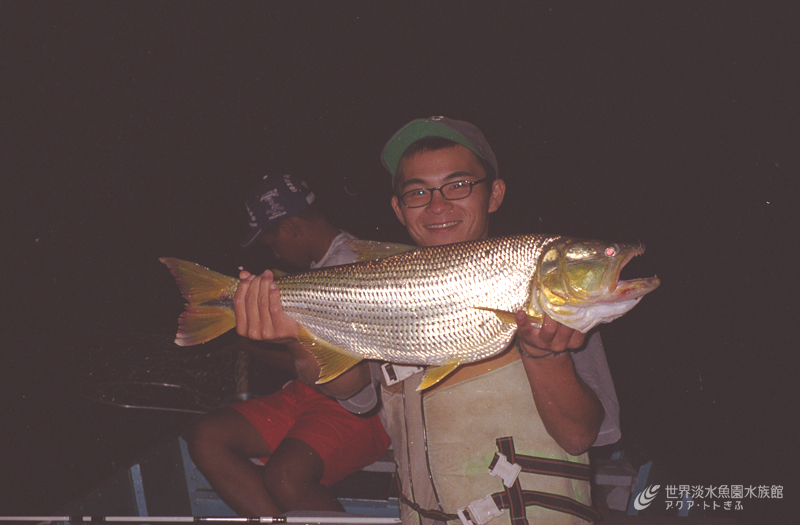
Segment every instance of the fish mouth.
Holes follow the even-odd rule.
[[[633,258],[644,254],[646,245],[640,244],[638,246],[630,248],[629,252],[616,268],[616,274],[609,289],[611,295],[609,300],[614,302],[631,300],[639,298],[654,290],[660,285],[660,281],[657,276],[626,280],[619,280],[620,274],[622,270]]]

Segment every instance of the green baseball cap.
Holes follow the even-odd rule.
[[[405,125],[391,137],[384,147],[381,157],[382,163],[394,180],[402,154],[415,142],[426,137],[440,137],[450,140],[467,148],[490,164],[497,175],[498,167],[495,155],[481,131],[474,125],[465,121],[456,120],[441,116],[435,116],[427,118],[414,120]]]

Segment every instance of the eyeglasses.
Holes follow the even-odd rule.
[[[419,188],[406,192],[399,196],[399,200],[408,208],[416,208],[425,206],[432,201],[433,192],[438,190],[444,199],[449,200],[458,200],[466,198],[471,194],[474,185],[487,181],[487,178],[476,181],[456,181],[434,188]]]

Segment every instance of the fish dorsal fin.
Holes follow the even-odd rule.
[[[355,262],[374,260],[391,256],[417,249],[417,247],[403,244],[391,243],[387,243],[376,241],[352,239],[345,242],[355,250],[357,258]]]
[[[487,311],[495,314],[500,320],[502,322],[506,324],[512,324],[516,323],[515,313],[486,307],[479,307],[477,306],[472,308]],[[528,314],[527,317],[530,322],[535,325],[541,325],[543,320],[541,316],[537,316]]]
[[[284,277],[288,275],[288,273],[284,271],[276,269],[271,269],[272,274],[273,272],[274,279],[279,279]]]
[[[301,326],[299,329],[298,339],[302,346],[314,355],[320,367],[320,376],[316,383],[321,384],[331,381],[354,366],[363,359],[352,356],[342,349],[323,341],[316,337]]]
[[[424,390],[433,386],[455,370],[455,369],[463,363],[460,359],[451,359],[440,366],[428,367],[421,382],[417,390],[420,391]]]

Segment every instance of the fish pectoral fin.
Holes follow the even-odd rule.
[[[493,313],[504,323],[508,324],[512,324],[516,323],[515,315],[517,315],[513,312],[506,311],[484,307],[476,306],[472,308],[487,311]],[[542,317],[533,315],[527,314],[527,317],[530,322],[536,325],[541,325],[542,321]]]
[[[325,342],[316,337],[302,327],[300,327],[298,339],[302,346],[314,355],[320,367],[320,374],[316,384],[322,384],[331,381],[354,366],[363,359],[351,356],[341,349],[335,346]]]
[[[440,366],[429,367],[424,374],[422,381],[417,390],[421,391],[431,387],[443,379],[463,363],[460,359],[453,359]]]
[[[352,239],[345,242],[355,250],[357,259],[356,262],[380,259],[417,249],[417,247],[403,244],[393,243],[387,243],[376,241]]]

